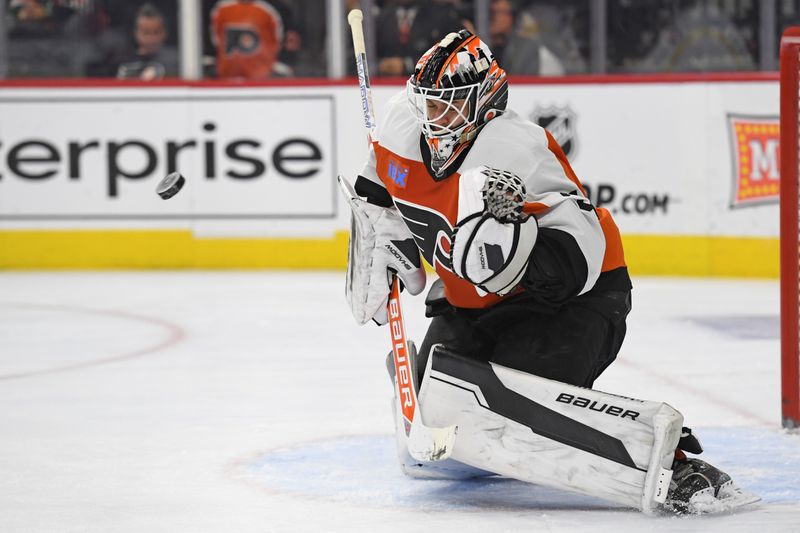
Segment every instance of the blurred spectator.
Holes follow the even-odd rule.
[[[473,0],[431,0],[440,4],[452,6],[456,11],[461,22],[461,27],[476,35],[477,33],[473,20],[475,15],[475,8]]]
[[[298,45],[298,50],[295,55],[297,63],[288,63],[293,69],[296,76],[327,76],[328,51],[330,47],[328,43],[327,26],[330,15],[327,12],[327,2],[321,4],[318,0],[283,0],[290,4],[295,14],[294,21],[300,41]],[[284,42],[284,48],[289,48],[289,31]]]
[[[611,0],[608,5],[608,41],[609,67],[612,72],[663,72],[751,70],[756,68],[758,53],[758,4],[751,2],[721,3],[702,0]]]
[[[11,0],[9,5],[11,13],[16,21],[23,23],[43,21],[50,18],[48,7],[42,0]]]
[[[492,0],[490,4],[490,24],[491,46],[493,52],[498,61],[509,74],[516,75],[532,75],[555,76],[564,75],[565,71],[563,66],[553,52],[542,43],[538,22],[530,12],[524,12],[520,14],[516,28],[514,24],[515,18],[514,9],[510,0]]]
[[[432,42],[437,42],[448,33],[460,30],[463,26],[459,13],[451,3],[419,0],[390,0],[380,13],[376,22],[376,31],[378,66],[378,75],[395,76],[410,75],[419,57],[430,48]]]
[[[86,61],[91,52],[91,38],[97,33],[100,22],[93,3],[77,2],[70,0],[0,0],[6,2],[8,6],[7,18],[8,46],[6,51],[8,63],[8,77],[49,77],[82,75]]]
[[[540,42],[560,64],[564,74],[578,74],[588,72],[590,22],[589,3],[593,0],[528,0],[522,3],[517,15],[517,27],[521,33],[535,34]]]
[[[278,63],[278,56],[281,50],[284,37],[284,27],[282,18],[278,10],[271,4],[263,0],[220,0],[213,9],[211,16],[211,38],[216,49],[217,75],[222,78],[264,79],[274,76],[291,75],[290,71],[285,65]]]
[[[657,37],[656,44],[644,58],[636,70],[648,72],[727,71],[756,70],[756,57],[755,50],[750,50],[744,28],[738,27],[730,16],[714,3],[702,1],[696,2],[683,2],[685,8],[679,11],[675,17],[673,23],[662,28]]]
[[[102,19],[101,32],[92,40],[92,52],[85,69],[86,75],[92,77],[116,77],[132,79],[155,79],[179,75],[179,61],[177,31],[177,0],[138,0],[134,2],[127,0],[91,0],[96,8],[98,18]],[[148,55],[156,56],[153,60],[162,67],[147,68]],[[155,48],[156,43],[161,43],[158,52],[146,53],[147,48]],[[126,64],[130,64],[121,73],[119,68]],[[142,61],[139,69],[134,63]],[[143,10],[147,16],[141,18]]]
[[[9,0],[9,12],[11,16],[11,22],[10,33],[14,36],[44,36],[62,33],[65,24],[80,11],[73,7],[71,2],[55,0]]]
[[[155,7],[163,16],[169,33],[166,42],[167,45],[178,46],[178,35],[179,5],[182,0],[93,0],[96,4],[104,5],[108,15],[110,24],[115,27],[124,28],[126,35],[132,26],[137,13],[142,4],[147,3]]]
[[[280,14],[283,23],[284,35],[280,50],[278,57],[278,62],[279,68],[288,68],[288,73],[292,73],[297,65],[302,47],[302,37],[296,21],[296,16],[297,4],[295,3],[290,7],[278,0],[270,0],[270,2]]]
[[[283,39],[273,71],[273,76],[322,76],[326,75],[325,64],[325,42],[326,14],[325,9],[319,10],[321,0],[267,0],[280,16],[283,27]],[[204,77],[217,77],[216,65],[217,47],[213,40],[213,32],[211,17],[218,0],[202,0],[202,27],[212,31],[204,31],[203,48]]]
[[[174,48],[164,46],[168,35],[165,18],[161,12],[151,4],[147,3],[140,7],[135,17],[133,34],[134,44],[134,51],[118,65],[117,77],[121,79],[130,79],[153,80],[168,77],[176,77],[178,73],[178,54]]]

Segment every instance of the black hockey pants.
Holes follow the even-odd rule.
[[[583,387],[591,387],[594,381],[616,357],[626,333],[626,318],[631,309],[631,291],[590,291],[562,306],[554,313],[542,312],[531,298],[524,295],[509,299],[485,310],[455,308],[445,301],[437,280],[426,301],[427,307],[426,314],[433,317],[418,354],[417,376],[421,376],[432,346],[439,343],[465,356],[495,363],[546,378]]]

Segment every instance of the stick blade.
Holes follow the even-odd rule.
[[[425,426],[419,421],[419,417],[416,417],[407,439],[407,445],[409,453],[415,460],[429,462],[447,460],[451,455],[455,442],[455,438],[457,431],[457,426],[452,426],[441,428],[429,427]]]

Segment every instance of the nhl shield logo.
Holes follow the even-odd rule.
[[[576,148],[575,113],[568,107],[538,107],[530,114],[530,120],[548,130],[559,144],[567,157],[571,160],[575,158],[576,152]]]

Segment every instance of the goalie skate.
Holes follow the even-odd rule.
[[[664,509],[683,514],[716,514],[729,512],[741,507],[760,501],[760,497],[737,486],[728,474],[701,460],[692,458],[676,460],[673,466],[673,476]]]

